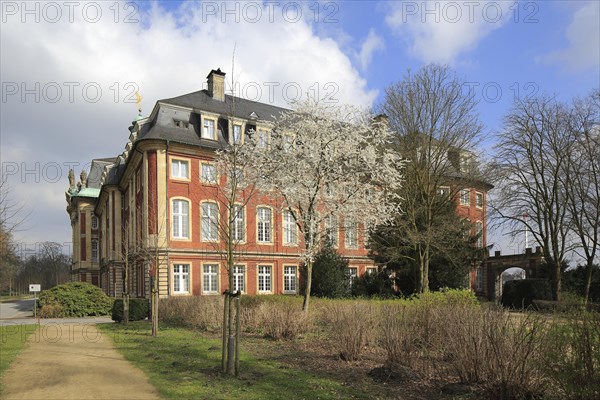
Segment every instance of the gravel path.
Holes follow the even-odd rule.
[[[96,399],[160,399],[156,390],[149,382],[145,375],[127,361],[115,350],[111,339],[99,330],[94,323],[72,322],[63,322],[39,326],[35,333],[31,335],[25,348],[2,377],[4,389],[0,397],[4,400],[15,399],[39,400]],[[15,325],[12,334],[21,334],[22,325]]]

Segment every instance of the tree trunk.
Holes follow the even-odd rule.
[[[236,306],[236,322],[235,345],[235,377],[239,376],[239,340],[241,328],[241,322],[240,318],[241,308],[241,296],[236,299],[237,308]]]
[[[234,315],[233,310],[235,299],[231,297],[231,291],[228,295],[230,298],[228,306],[228,326],[227,359],[227,374],[231,375],[235,375],[235,342],[233,320]]]
[[[587,306],[589,299],[589,295],[591,284],[593,268],[593,261],[592,259],[588,259],[586,267],[586,277],[584,293],[584,305]]]
[[[302,309],[304,312],[308,313],[309,307],[310,297],[312,282],[312,261],[308,261],[306,264],[307,274],[307,280]]]
[[[227,374],[227,332],[228,310],[228,305],[230,300],[229,296],[225,293],[224,304],[223,314],[222,327],[222,372]]]

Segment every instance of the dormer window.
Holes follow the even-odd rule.
[[[241,125],[233,125],[233,143],[236,144],[241,144],[242,140],[242,129]]]
[[[258,132],[258,147],[261,148],[267,148],[268,146],[268,132],[260,130]]]
[[[215,129],[215,121],[210,119],[205,118],[203,122],[202,137],[203,138],[207,139],[216,140]]]

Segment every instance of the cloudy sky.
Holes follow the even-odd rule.
[[[25,228],[16,235],[26,248],[34,248],[36,242],[50,240],[65,243],[65,251],[69,250],[70,227],[65,208],[68,169],[75,166],[76,176],[94,158],[114,156],[122,152],[129,133],[127,129],[137,112],[133,94],[138,90],[142,95],[143,114],[147,115],[158,100],[203,89],[209,69],[220,67],[227,75],[228,82],[237,81],[237,93],[250,99],[285,106],[286,102],[308,93],[329,100],[376,107],[386,86],[401,79],[406,71],[433,62],[450,64],[469,84],[480,101],[479,111],[489,137],[483,152],[489,152],[494,133],[501,129],[501,119],[515,97],[547,92],[565,100],[585,95],[600,84],[600,7],[597,1],[422,1],[222,2],[120,2],[116,1],[72,2],[2,1],[0,35],[2,96],[0,121],[2,175],[10,183],[12,199],[30,212]],[[491,236],[505,253],[519,251],[523,241]]]

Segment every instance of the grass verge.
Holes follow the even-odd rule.
[[[27,341],[27,337],[37,329],[37,325],[29,325],[21,324],[19,325],[0,326],[0,377],[2,377],[12,362],[24,347]],[[0,393],[3,387],[2,379],[0,379]]]
[[[104,324],[98,326],[113,339],[116,349],[135,365],[145,372],[151,382],[165,399],[229,399],[233,398],[258,399],[367,399],[372,397],[367,393],[346,387],[342,382],[298,369],[284,363],[266,358],[256,358],[241,350],[240,359],[240,378],[224,376],[220,373],[220,362],[221,353],[219,341],[185,328],[161,327],[158,339],[150,336],[150,327],[147,321],[132,322],[127,326],[120,324]]]

